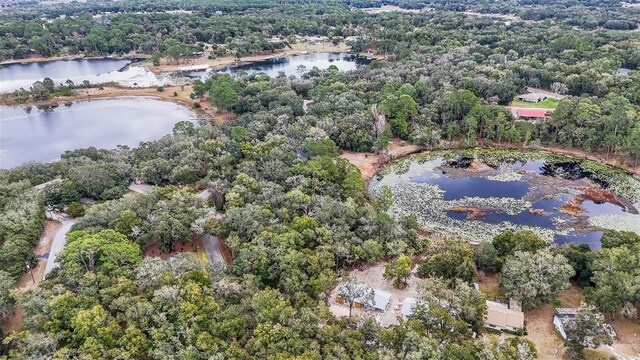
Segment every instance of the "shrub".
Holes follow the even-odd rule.
[[[81,203],[77,202],[74,202],[70,203],[66,210],[67,214],[73,217],[80,217],[84,215],[85,213],[85,209],[83,205]]]

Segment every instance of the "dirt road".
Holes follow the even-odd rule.
[[[219,238],[215,236],[206,233],[203,237],[203,243],[207,256],[209,263],[213,264],[213,263],[217,262],[221,263],[225,263],[223,255]]]

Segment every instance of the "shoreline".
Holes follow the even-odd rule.
[[[612,156],[607,160],[604,154],[590,153],[577,149],[569,149],[558,146],[552,147],[545,146],[529,147],[507,144],[488,146],[478,146],[470,148],[451,146],[446,146],[434,149],[430,149],[422,148],[409,142],[402,145],[398,139],[394,139],[393,143],[388,146],[386,156],[380,154],[342,150],[340,156],[346,159],[360,170],[362,176],[365,181],[369,182],[382,170],[393,163],[404,159],[412,155],[436,151],[449,150],[507,150],[537,152],[541,152],[566,156],[578,160],[586,160],[602,164],[624,172],[636,179],[640,181],[640,164],[635,166],[631,164],[625,159],[619,156]]]
[[[136,60],[140,61],[149,59],[150,55],[146,54],[134,54],[136,55],[112,56],[91,56],[73,55],[69,55],[46,57],[35,57],[19,59],[12,59],[4,60],[0,62],[0,66],[7,65],[12,65],[21,64],[23,65],[35,63],[42,63],[58,61],[88,60]]]
[[[341,43],[337,46],[325,43],[324,42],[318,45],[312,45],[306,43],[297,43],[292,45],[292,49],[288,49],[271,53],[251,55],[238,59],[231,55],[213,59],[203,56],[197,58],[187,59],[184,63],[168,64],[164,58],[159,66],[155,66],[148,61],[145,65],[149,70],[156,74],[169,73],[184,72],[200,70],[219,70],[226,67],[233,67],[251,64],[257,62],[285,57],[316,53],[345,53],[350,51],[350,47],[343,43]],[[353,55],[361,55],[355,53]]]
[[[149,97],[164,101],[172,102],[185,107],[198,115],[213,119],[216,124],[228,120],[228,114],[220,114],[216,112],[214,107],[205,99],[192,99],[188,96],[192,93],[192,85],[177,85],[164,87],[164,91],[158,92],[155,87],[136,88],[104,86],[102,90],[98,88],[79,89],[77,93],[72,96],[66,97],[55,97],[47,100],[39,101],[30,100],[24,103],[1,102],[2,106],[16,107],[43,106],[52,106],[82,101],[113,99],[123,97]],[[202,106],[198,109],[194,108],[193,104],[197,102]],[[174,92],[179,96],[173,96]]]

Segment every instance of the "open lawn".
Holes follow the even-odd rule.
[[[551,98],[547,98],[546,100],[536,103],[528,102],[519,100],[516,98],[514,98],[511,104],[513,106],[523,107],[536,108],[550,108],[554,109],[556,108],[558,104],[558,100]]]

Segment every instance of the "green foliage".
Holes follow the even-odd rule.
[[[560,290],[566,289],[570,286],[569,279],[576,273],[563,255],[553,255],[547,248],[533,253],[518,251],[508,258],[503,267],[499,277],[501,290],[504,295],[517,300],[521,302],[523,307],[527,309],[535,308],[544,303],[551,302]]]
[[[573,357],[580,358],[584,357],[583,348],[596,348],[602,345],[610,345],[614,342],[612,336],[608,333],[605,327],[604,317],[600,314],[595,312],[596,308],[592,305],[583,304],[578,309],[576,318],[566,324],[565,329],[567,336],[566,344],[569,355]]]
[[[191,136],[195,135],[196,132],[194,124],[190,121],[180,121],[174,125],[174,127],[172,131],[174,135],[178,135]]]
[[[395,287],[403,287],[407,285],[407,280],[411,273],[411,258],[406,255],[401,255],[396,259],[390,262],[385,266],[385,270],[382,277],[386,280],[392,280]]]
[[[609,249],[621,247],[633,248],[640,243],[640,235],[633,232],[625,231],[621,231],[605,230],[601,238],[602,248]]]
[[[138,264],[142,259],[140,248],[137,244],[133,244],[123,235],[113,230],[104,230],[92,235],[82,231],[77,231],[67,234],[67,241],[63,250],[60,256],[60,261],[63,273],[71,280],[79,281],[85,273],[90,272],[99,271],[112,276],[130,270]]]
[[[640,277],[640,272],[637,265],[640,260],[640,244],[632,245],[635,241],[632,236],[630,240],[632,244],[620,240],[629,235],[621,231],[620,233],[608,233],[608,246],[619,246],[603,248],[593,253],[593,259],[590,267],[593,273],[591,280],[596,285],[586,291],[587,299],[596,304],[601,311],[613,315],[619,311],[626,317],[633,316],[635,307],[640,301],[635,285]]]
[[[533,232],[529,230],[522,230],[517,232],[507,231],[494,237],[492,243],[497,253],[497,260],[496,260],[498,267],[501,267],[508,257],[512,255],[517,251],[526,252],[535,252],[546,247],[547,244]]]
[[[423,277],[438,277],[450,281],[453,285],[456,281],[460,280],[468,284],[475,280],[477,273],[475,264],[473,260],[473,249],[469,244],[461,242],[451,241],[446,241],[436,245],[431,251],[429,259],[418,266],[418,274]]]
[[[83,205],[81,203],[77,202],[72,202],[67,206],[66,211],[67,214],[72,217],[80,217],[84,215],[85,213],[85,209]]]

